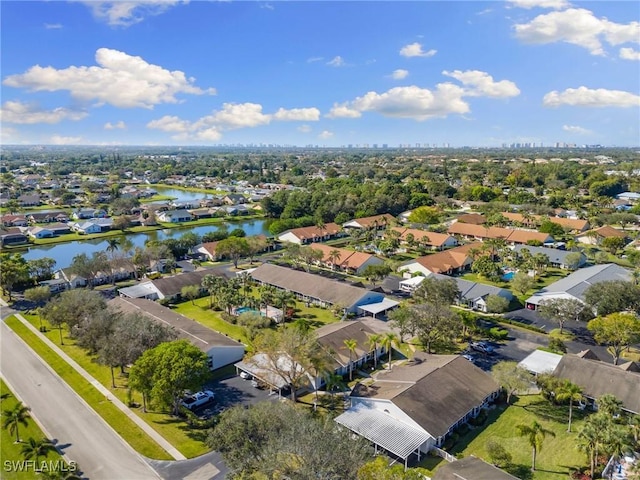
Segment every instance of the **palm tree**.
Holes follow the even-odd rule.
[[[113,253],[113,252],[118,250],[120,246],[120,240],[117,238],[109,238],[111,239],[107,239],[107,244],[106,251],[109,253]]]
[[[30,437],[27,442],[23,446],[21,452],[26,460],[29,460],[35,457],[36,464],[39,464],[39,459],[41,456],[45,456],[52,451],[56,451],[56,448],[52,442],[48,439],[44,438],[37,440],[32,437]]]
[[[215,275],[206,275],[202,280],[201,284],[203,288],[207,290],[209,294],[210,298],[210,303],[209,308],[213,308],[213,301],[214,297],[223,287],[225,283],[224,279]]]
[[[295,296],[292,292],[285,290],[278,290],[275,295],[275,300],[277,301],[278,307],[282,310],[283,314],[283,322],[287,317],[287,307],[291,306],[295,306]]]
[[[367,344],[371,347],[373,351],[374,365],[374,369],[378,368],[377,367],[377,361],[378,355],[377,348],[380,343],[382,339],[382,335],[380,334],[372,334],[368,336]]]
[[[29,408],[21,403],[17,403],[13,409],[8,409],[3,411],[3,415],[5,418],[3,424],[3,428],[8,429],[11,435],[15,432],[16,438],[16,443],[20,443],[19,432],[19,424],[26,426],[28,425],[27,419],[30,418]]]
[[[589,458],[590,470],[590,478],[594,478],[595,464],[596,455],[599,439],[598,430],[588,420],[577,435],[577,448],[587,454]]]
[[[329,372],[329,366],[327,356],[323,354],[325,352],[319,352],[313,355],[309,359],[309,369],[312,370],[313,378],[313,386],[315,393],[315,400],[317,405],[318,397],[318,379],[325,374]]]
[[[335,270],[336,263],[340,260],[341,256],[341,252],[337,249],[334,249],[329,252],[328,257],[328,258],[332,265],[332,270]]]
[[[345,347],[349,350],[349,380],[352,381],[353,364],[352,360],[352,356],[355,352],[355,350],[357,347],[357,341],[354,339],[345,339],[344,342]]]
[[[395,333],[391,332],[386,332],[382,337],[381,342],[382,346],[388,351],[388,360],[389,370],[391,370],[392,347],[394,345],[398,346],[400,344],[400,340]]]
[[[532,466],[530,470],[535,471],[535,465],[537,452],[541,450],[543,442],[547,435],[555,437],[555,433],[553,431],[546,429],[536,421],[535,421],[530,425],[521,424],[516,426],[517,431],[520,436],[526,437],[532,449]]]
[[[612,394],[603,394],[597,401],[598,410],[612,417],[620,413],[623,402],[618,399]]]
[[[568,380],[561,384],[560,388],[556,392],[556,399],[561,402],[569,400],[569,419],[567,432],[571,432],[572,414],[573,401],[579,402],[583,397],[582,392],[582,388],[572,382]]]

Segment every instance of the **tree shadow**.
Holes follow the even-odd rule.
[[[562,424],[564,423],[568,423],[569,409],[569,405],[555,405],[549,401],[543,399],[522,407],[522,408],[544,419],[554,421]],[[582,412],[574,406],[573,411],[574,420],[579,419]]]
[[[504,467],[505,471],[521,480],[533,480],[533,473],[531,470],[530,466],[519,464],[511,464]],[[556,473],[565,473],[563,472],[553,472]]]

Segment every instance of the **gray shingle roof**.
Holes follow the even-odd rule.
[[[453,279],[456,283],[460,292],[461,298],[464,300],[473,300],[479,298],[483,298],[489,295],[498,295],[507,298],[512,298],[513,296],[509,290],[477,282],[466,280],[462,278],[446,276],[447,275],[436,274],[435,277],[439,280]]]
[[[359,321],[343,321],[345,322],[332,323],[319,328],[315,332],[319,342],[327,351],[336,363],[332,366],[335,368],[348,365],[349,361],[349,351],[344,342],[351,339],[356,340],[357,344],[351,360],[359,359],[369,353],[372,349],[368,344],[368,337],[376,333],[363,323]]]
[[[579,357],[576,355],[566,354],[560,361],[553,374],[559,378],[568,379],[582,387],[586,396],[596,399],[605,394],[611,394],[622,401],[625,409],[636,414],[640,413],[640,374],[633,371],[629,371],[609,363]]]
[[[517,480],[517,478],[502,470],[476,457],[471,456],[450,463],[444,462],[436,471],[431,480]]]
[[[257,281],[275,286],[302,295],[323,301],[332,304],[341,304],[348,308],[354,305],[371,291],[366,289],[352,286],[346,283],[333,280],[317,275],[270,264],[263,264],[254,270],[250,275]]]
[[[575,252],[551,248],[534,246],[524,245],[516,245],[514,249],[516,252],[520,252],[521,250],[526,249],[533,255],[540,253],[548,256],[551,263],[554,264],[559,264],[566,265],[566,257],[571,254],[581,252]]]
[[[184,273],[168,277],[165,277],[158,279],[152,281],[153,285],[166,297],[170,297],[180,294],[182,288],[186,286],[201,285],[203,278],[207,275],[223,276],[220,272],[213,269],[205,269],[192,272]]]

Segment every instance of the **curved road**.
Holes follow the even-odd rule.
[[[31,408],[49,435],[58,441],[58,445],[65,454],[79,465],[85,476],[93,480],[150,480],[161,479],[145,460],[127,444],[56,374],[3,322],[0,322],[0,362],[2,374],[16,393]]]

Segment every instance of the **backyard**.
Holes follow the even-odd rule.
[[[566,479],[572,470],[587,466],[587,456],[575,447],[577,434],[584,422],[584,413],[574,408],[571,434],[567,432],[568,406],[555,406],[538,394],[512,399],[512,404],[507,409],[503,404],[491,410],[485,425],[472,429],[461,437],[449,452],[459,457],[474,455],[491,463],[486,447],[491,440],[503,446],[512,457],[511,465],[506,469],[518,478],[529,480],[555,480]],[[532,454],[532,450],[526,438],[518,435],[516,425],[531,425],[533,421],[537,421],[545,428],[555,432],[555,437],[547,436],[537,456],[535,473],[530,471]],[[443,460],[431,457],[427,459],[420,465],[435,471]]]

